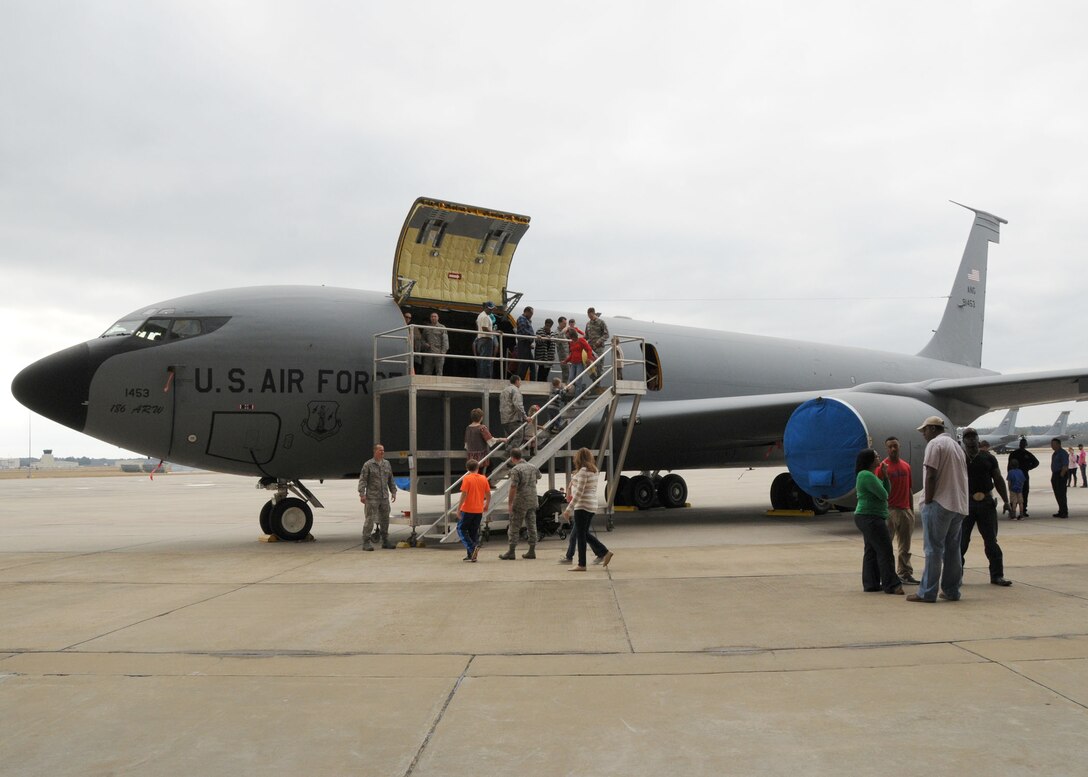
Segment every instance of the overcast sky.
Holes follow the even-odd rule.
[[[583,313],[588,303],[614,315],[910,352],[921,349],[939,320],[973,217],[950,198],[1006,217],[999,246],[991,246],[984,366],[1004,372],[1085,366],[1088,140],[1088,6],[1075,2],[838,2],[382,3],[360,2],[63,2],[8,0],[0,5],[0,263],[4,281],[0,317],[0,455],[119,455],[118,449],[34,417],[10,396],[9,383],[23,365],[97,335],[125,313],[177,295],[232,286],[295,283],[387,290],[396,238],[412,200],[423,195],[527,214],[533,221],[514,262],[510,283],[531,304]],[[1073,408],[1073,422],[1088,420],[1088,406],[1072,404],[1022,410],[1021,424],[1050,423],[1061,407]]]

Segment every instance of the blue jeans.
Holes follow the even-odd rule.
[[[581,392],[581,388],[579,378],[585,369],[584,365],[580,363],[571,363],[569,366],[569,384],[574,386],[574,390],[575,396]]]
[[[937,502],[922,505],[921,512],[925,559],[925,566],[917,596],[928,601],[936,601],[939,588],[950,600],[958,600],[963,576],[961,547],[961,534],[964,515],[947,510]]]
[[[477,371],[477,378],[491,378],[493,375],[493,363],[491,358],[494,354],[495,343],[493,339],[489,337],[480,337],[476,339]]]

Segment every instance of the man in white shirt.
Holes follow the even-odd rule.
[[[933,603],[939,597],[951,601],[959,601],[962,578],[961,532],[963,519],[968,512],[968,480],[965,454],[959,444],[946,432],[943,418],[931,416],[918,428],[927,442],[924,457],[924,494],[921,512],[925,558],[925,567],[917,594],[908,595],[907,601]]]
[[[474,342],[474,354],[477,358],[477,378],[493,378],[493,359],[496,343],[493,332],[496,330],[497,322],[494,314],[495,308],[494,302],[488,301],[482,304],[482,309],[476,320],[478,335]]]

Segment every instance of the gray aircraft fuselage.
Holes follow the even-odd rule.
[[[200,336],[151,342],[132,336],[99,338],[43,359],[20,374],[14,386],[18,398],[33,409],[92,436],[151,457],[230,473],[290,479],[355,477],[373,442],[373,386],[373,334],[403,327],[402,311],[387,293],[336,288],[283,286],[230,289],[172,299],[143,309],[127,318],[229,319],[216,330]],[[613,334],[644,338],[658,353],[662,388],[646,394],[643,407],[655,402],[840,389],[873,382],[904,383],[936,378],[987,375],[988,371],[917,356],[616,318],[607,321]],[[736,464],[781,463],[781,452],[757,447],[714,447],[714,429],[680,419],[670,424],[668,434],[635,433],[627,461],[627,469],[701,468]],[[383,440],[389,450],[407,448],[404,408],[386,400],[382,416]],[[421,425],[420,448],[443,449],[440,406],[432,400],[430,423]],[[465,419],[478,397],[456,400],[454,419]],[[455,448],[463,425],[455,423]],[[537,311],[537,321],[555,314]]]

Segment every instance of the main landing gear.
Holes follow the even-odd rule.
[[[672,473],[662,476],[656,473],[644,473],[630,477],[621,475],[618,483],[615,504],[619,506],[634,506],[641,511],[658,505],[668,508],[677,508],[685,506],[688,493],[688,489],[685,480],[679,475]]]
[[[778,474],[772,482],[770,490],[770,498],[772,509],[777,510],[811,510],[817,515],[824,515],[831,509],[832,504],[822,499],[818,499],[811,496],[799,487],[788,472]]]
[[[289,481],[272,478],[262,478],[258,484],[258,488],[274,491],[272,498],[262,507],[259,519],[261,531],[267,535],[271,535],[282,541],[302,541],[308,538],[313,524],[313,514],[310,504],[320,508],[324,505],[299,481]],[[289,492],[294,492],[297,496],[288,496]]]

